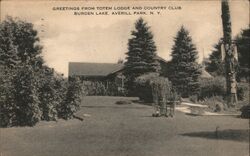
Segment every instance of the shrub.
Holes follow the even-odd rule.
[[[65,101],[61,104],[60,108],[59,117],[60,117],[67,120],[68,119],[72,118],[74,114],[78,109],[79,111],[81,101],[82,91],[81,84],[78,78],[71,78],[68,85],[68,88]]]
[[[212,79],[210,79],[204,78],[199,80],[200,86],[200,91],[198,97],[199,100],[204,100],[205,98],[209,98],[215,96],[220,96],[224,97],[226,94],[226,82],[225,78],[221,77],[216,77]]]
[[[249,91],[249,83],[238,83],[237,88],[237,94],[238,100],[244,101],[243,100],[249,101],[249,94],[250,96]]]
[[[225,98],[226,94],[226,81],[224,77],[215,77],[212,79],[200,79],[200,87],[201,85],[200,91],[198,96],[198,100],[203,100],[207,98],[209,98],[215,96],[220,96],[224,98]],[[237,96],[239,101],[248,100],[249,100],[249,84],[247,83],[238,83],[237,88]]]
[[[38,77],[39,83],[38,87],[40,104],[39,106],[42,113],[41,119],[46,121],[57,120],[57,113],[60,103],[62,103],[64,98],[65,98],[66,92],[65,84],[64,81],[65,81],[62,76],[59,75],[54,72],[53,69],[47,68],[45,67],[44,69],[39,71]]]
[[[158,75],[154,73],[150,73],[148,74],[147,74],[137,77],[134,84],[136,85],[132,88],[135,88],[135,90],[133,91],[136,97],[137,95],[141,101],[142,100],[145,102],[153,102],[153,98],[151,86],[150,81],[154,78],[158,76]]]
[[[54,88],[56,93],[55,96],[54,100],[57,101],[56,110],[57,110],[57,114],[58,118],[60,116],[59,113],[60,111],[61,113],[61,105],[64,103],[67,92],[67,84],[68,86],[67,80],[60,75],[56,75],[55,77],[54,75]]]
[[[137,78],[135,82],[137,90],[136,90],[138,98],[139,96],[140,100],[142,100],[146,102],[155,102],[159,100],[161,100],[157,98],[161,98],[162,100],[175,101],[179,100],[179,96],[178,95],[174,90],[171,83],[168,79],[164,77],[159,77],[157,74],[151,73],[150,74],[144,75]]]
[[[108,94],[106,92],[105,86],[102,82],[94,81],[96,82],[90,81],[83,81],[82,84],[81,84],[84,95],[88,95],[90,96],[97,95],[95,96],[104,95]]]
[[[16,106],[14,102],[14,96],[12,91],[14,90],[13,85],[11,82],[13,78],[13,73],[9,70],[1,66],[0,67],[0,94],[1,92],[0,101],[0,127],[8,127],[16,124],[16,118],[17,120],[15,113]]]
[[[93,96],[124,96],[126,93],[126,91],[119,88],[115,82],[111,82],[93,81],[83,81],[81,84],[84,95]]]
[[[18,125],[25,126],[27,125],[32,126],[36,124],[41,118],[42,113],[39,108],[39,103],[40,103],[37,90],[36,81],[34,78],[34,72],[30,66],[26,65],[22,66],[24,67],[20,67],[16,75],[14,76],[13,81],[14,90],[13,93],[16,107],[16,111],[15,111],[18,124]]]
[[[218,112],[222,111],[227,109],[227,105],[225,101],[224,101],[222,96],[211,96],[213,97],[206,98],[202,101],[199,101],[203,104],[207,105],[211,111]]]
[[[155,77],[150,81],[150,85],[152,90],[153,97],[157,99],[156,100],[171,101],[175,100],[175,94],[173,94],[172,85],[170,81],[166,78],[162,77]],[[155,102],[155,100],[153,101]]]
[[[250,119],[250,105],[245,105],[247,106],[244,106],[240,109],[241,113],[241,118],[246,118]]]
[[[121,105],[132,104],[132,101],[128,100],[121,100],[123,101],[118,101],[114,104]]]
[[[191,95],[193,96],[189,96],[189,100],[194,103],[197,103],[198,99],[197,95]]]
[[[126,91],[125,88],[122,88],[118,86],[115,82],[109,82],[108,84],[108,88],[107,86],[105,93],[106,91],[106,95],[111,96],[125,96],[126,95]]]

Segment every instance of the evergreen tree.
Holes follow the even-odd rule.
[[[221,44],[219,43],[214,45],[214,48],[212,52],[209,57],[209,61],[211,61],[206,64],[206,70],[214,76],[220,75],[224,75],[225,73],[224,65],[221,57]]]
[[[241,33],[236,37],[236,42],[238,51],[238,55],[239,67],[240,65],[239,70],[238,76],[242,78],[244,77],[245,78],[249,81],[250,69],[250,62],[249,64],[250,56],[249,52],[250,46],[250,28],[248,27],[247,29],[243,29]]]
[[[172,59],[170,63],[170,73],[169,78],[172,82],[177,91],[183,96],[185,97],[191,95],[197,94],[197,93],[199,89],[199,85],[198,80],[201,73],[201,69],[200,65],[196,62],[198,57],[198,53],[194,44],[193,43],[188,31],[182,26],[174,40],[175,44],[172,48]]]
[[[133,85],[135,78],[146,73],[155,72],[159,72],[160,68],[159,64],[156,60],[156,48],[155,43],[153,39],[153,35],[151,31],[149,26],[147,26],[147,23],[141,18],[140,18],[136,21],[135,25],[135,29],[131,33],[132,37],[128,42],[128,50],[125,65],[125,69],[124,73],[127,79],[127,81],[126,85],[130,91],[133,88],[129,88]]]
[[[239,35],[235,38],[236,46],[237,44],[238,56],[238,64],[236,64],[237,78],[239,81],[242,77],[243,78],[249,79],[249,74],[250,68],[249,59],[250,39],[250,28],[246,28],[248,29],[243,29]],[[216,76],[217,75],[225,75],[225,65],[221,59],[221,43],[217,43],[214,47],[214,49],[210,55],[209,58],[210,61],[206,66],[207,71]]]

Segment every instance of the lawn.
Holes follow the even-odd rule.
[[[181,112],[177,112],[175,118],[164,118],[166,117],[157,118],[151,117],[153,110],[151,106],[136,103],[128,104],[116,104],[116,101],[129,100],[137,100],[134,98],[112,97],[84,97],[80,111],[76,114],[79,116],[86,116],[83,121],[75,119],[67,121],[61,120],[57,122],[41,122],[33,127],[23,127],[1,128],[0,147],[1,156],[106,156],[178,156],[249,156],[249,120],[230,116],[193,116],[187,115]]]

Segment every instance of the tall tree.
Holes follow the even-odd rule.
[[[249,64],[250,56],[249,52],[250,46],[250,27],[246,28],[248,29],[243,29],[241,33],[236,37],[236,43],[238,47],[239,65],[239,72],[238,74],[240,78],[246,78],[249,82],[250,68],[250,62]]]
[[[172,82],[177,91],[184,97],[198,93],[199,87],[198,79],[201,74],[201,68],[199,64],[197,63],[198,53],[195,46],[192,42],[192,39],[187,30],[182,26],[174,40],[175,44],[172,48],[172,54],[171,52],[172,59],[170,62],[170,73],[169,78]]]
[[[19,61],[17,54],[17,47],[13,42],[14,38],[13,33],[11,29],[11,24],[6,21],[4,21],[0,23],[0,64],[4,66],[5,67],[10,68],[14,68]]]
[[[249,60],[250,54],[249,56],[250,42],[250,29],[249,27],[245,29],[242,29],[241,33],[240,33],[236,36],[235,41],[237,46],[238,56],[238,64],[236,64],[237,74],[237,80],[242,80],[240,79],[244,78],[249,80],[250,68]],[[224,75],[225,73],[225,66],[221,57],[221,43],[218,42],[218,43],[214,45],[214,48],[212,52],[209,57],[209,61],[210,61],[206,66],[207,71],[213,74],[214,75]]]
[[[5,20],[1,22],[0,27],[0,64],[9,66],[13,66],[19,63],[26,63],[33,66],[33,67],[37,66],[41,66],[44,62],[41,55],[42,47],[38,44],[37,44],[39,40],[37,31],[33,28],[33,24],[21,20],[17,18],[13,18],[9,16],[7,16]]]
[[[225,71],[224,70],[224,66],[221,56],[221,45],[222,44],[218,43],[214,45],[212,52],[209,57],[209,61],[210,62],[206,63],[206,70],[214,76],[220,75],[224,75]]]
[[[160,68],[159,64],[156,60],[156,48],[155,43],[153,39],[153,35],[151,31],[150,32],[150,28],[147,24],[142,18],[140,18],[136,21],[135,25],[135,29],[131,33],[132,37],[128,42],[128,52],[125,54],[127,55],[125,65],[125,71],[124,73],[127,79],[127,88],[131,87],[136,77],[137,77],[146,73],[155,72],[159,72]]]

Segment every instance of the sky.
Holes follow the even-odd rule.
[[[147,22],[154,36],[154,40],[157,47],[157,54],[166,60],[170,60],[171,49],[174,43],[173,39],[182,25],[189,31],[195,45],[196,45],[199,56],[199,63],[203,57],[208,57],[214,46],[222,36],[221,6],[221,2],[217,0],[208,1],[204,0],[182,1],[124,1],[70,1],[50,1],[46,0],[40,1],[1,0],[1,22],[8,15],[13,16],[34,24],[34,28],[38,30],[38,34],[40,38],[40,44],[44,46],[42,54],[47,65],[66,76],[68,75],[68,62],[83,62],[116,63],[120,59],[125,59],[126,56],[128,39],[131,38],[131,31],[134,30],[134,23],[140,16]],[[233,36],[239,34],[241,30],[249,25],[249,0],[230,0],[230,9],[232,25],[232,30]],[[114,9],[121,7],[124,9],[130,6],[130,10],[124,11],[129,12],[133,15],[111,15],[112,12],[123,11]],[[89,7],[95,7],[95,10],[58,10],[57,7],[72,7],[76,8]],[[74,15],[74,12],[93,12],[95,15]],[[112,7],[112,10],[97,10],[97,7]],[[155,7],[155,10],[150,10],[155,13],[149,16],[149,10],[143,9]],[[146,11],[148,15],[134,14],[134,12]],[[96,15],[96,13],[108,11],[109,15]],[[142,7],[142,10],[132,10],[132,7]],[[164,8],[158,11],[159,7]]]

